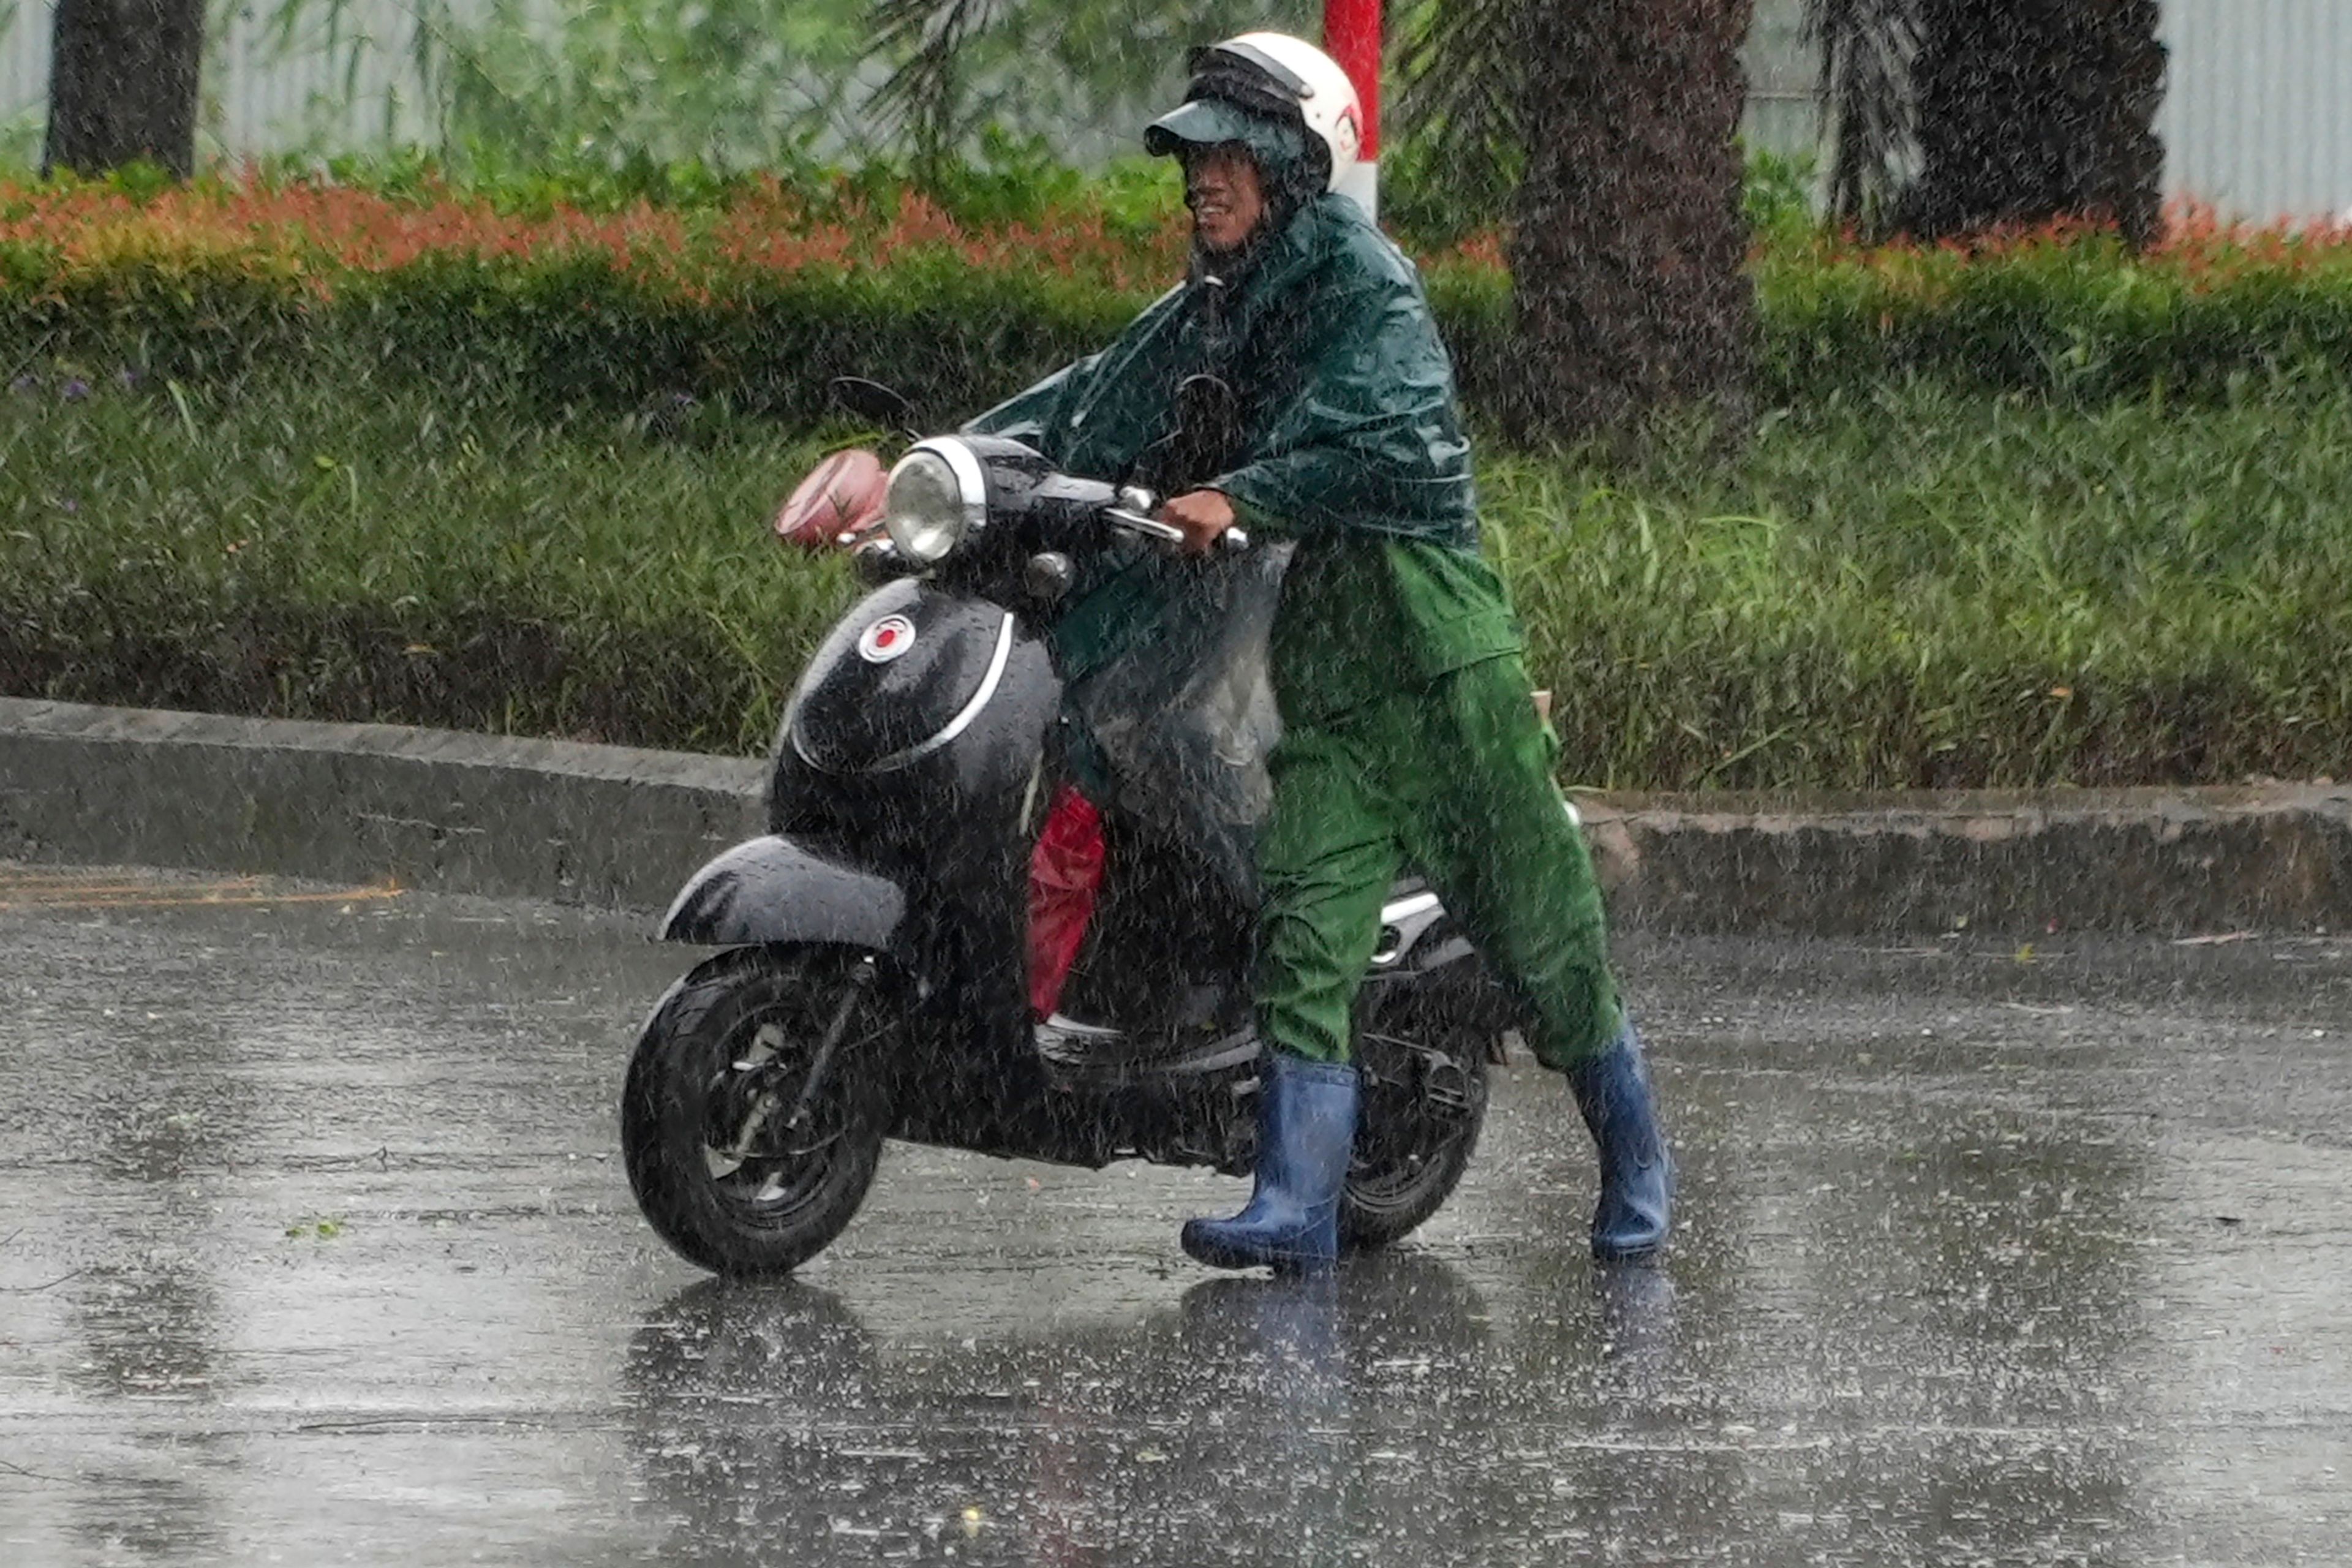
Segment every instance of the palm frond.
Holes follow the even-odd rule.
[[[1828,191],[1829,206],[1836,216],[1867,225],[1878,224],[1892,208],[1915,153],[1916,117],[1911,68],[1922,38],[1922,0],[1807,0],[1807,31],[1822,57],[1820,101],[1824,140],[1831,149]]]
[[[1401,17],[1399,122],[1428,145],[1433,167],[1443,168],[1462,191],[1507,194],[1517,183],[1523,147],[1527,97],[1534,82],[1527,44],[1534,6],[1559,0],[1421,0]]]
[[[873,100],[873,109],[887,126],[904,132],[923,161],[936,161],[952,146],[961,127],[956,123],[966,59],[973,42],[1004,19],[1014,0],[874,0],[871,15],[874,56],[901,60]]]

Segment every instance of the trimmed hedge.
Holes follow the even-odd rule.
[[[514,214],[457,194],[388,197],[344,186],[210,184],[138,199],[107,187],[0,187],[0,342],[16,346],[10,372],[134,370],[184,383],[219,383],[320,350],[394,369],[461,395],[475,390],[541,406],[638,409],[691,397],[800,425],[819,416],[825,378],[860,373],[890,380],[945,423],[1103,342],[1181,268],[1178,241],[1079,207],[1032,223],[971,230],[912,197],[886,211],[760,187],[710,209]],[[2154,254],[2135,258],[2106,235],[2054,228],[1969,247],[1861,247],[1828,240],[1775,243],[1757,252],[1762,404],[1865,396],[1887,381],[1921,378],[2089,402],[2150,395],[2213,398],[2249,380],[2352,381],[2352,243],[2333,231],[2296,237],[2184,225]],[[1514,355],[1507,279],[1490,240],[1423,258],[1432,294],[1474,407],[1508,385]]]
[[[2326,228],[2305,234],[2228,229],[2188,219],[2154,252],[2136,257],[2112,234],[2062,226],[1969,245],[1859,247],[1823,242],[1772,249],[1757,259],[1764,382],[1780,400],[1856,393],[1892,381],[1926,375],[1966,389],[2024,391],[2088,403],[2151,395],[2213,397],[2252,380],[2290,379],[2338,384],[2352,377],[2352,234]]]
[[[129,365],[146,375],[194,384],[231,383],[298,356],[401,370],[456,395],[494,394],[553,410],[572,405],[636,407],[690,396],[801,425],[822,415],[824,379],[848,373],[884,375],[944,416],[993,400],[1028,371],[1064,362],[1118,329],[1175,262],[1097,217],[1077,215],[1048,230],[1015,225],[975,236],[917,200],[887,215],[852,208],[821,224],[784,192],[719,210],[509,215],[478,201],[397,201],[341,187],[199,186],[139,202],[102,187],[26,190],[0,185],[0,341],[24,346],[16,371],[66,367],[87,374]]]

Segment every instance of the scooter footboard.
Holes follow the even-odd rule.
[[[718,946],[793,942],[835,942],[884,951],[889,948],[906,912],[906,890],[885,877],[836,861],[780,836],[769,835],[741,843],[707,863],[676,897],[659,926],[659,941]]]

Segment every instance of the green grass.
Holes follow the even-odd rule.
[[[1519,605],[1532,631],[1537,678],[1556,686],[1570,776],[1617,787],[1897,787],[2238,782],[2251,776],[2343,775],[2352,759],[2352,398],[2343,395],[2168,414],[2146,405],[2066,411],[2014,396],[1962,396],[1916,387],[1857,406],[1814,408],[1779,420],[1735,468],[1688,457],[1615,476],[1518,459],[1488,466],[1490,503]]]
[[[16,694],[332,719],[366,719],[662,745],[756,751],[769,741],[790,677],[852,591],[845,572],[785,557],[764,523],[818,449],[811,440],[700,409],[658,422],[609,418],[551,426],[514,420],[494,406],[458,407],[412,384],[380,386],[349,367],[335,384],[270,384],[256,376],[239,391],[129,390],[103,382],[83,401],[0,392],[0,689]]]
[[[1776,415],[1740,460],[1719,463],[1696,447],[1630,468],[1489,452],[1483,468],[1491,550],[1505,564],[1533,639],[1533,673],[1554,689],[1570,780],[1619,787],[1872,787],[2185,783],[2352,773],[2352,393],[2168,410],[2142,404],[2075,410],[1920,386]],[[546,425],[346,367],[336,375],[255,375],[232,390],[0,391],[0,691],[79,700],[427,723],[722,751],[762,748],[798,664],[854,590],[838,566],[782,552],[763,523],[817,443],[708,407],[663,422],[595,416]]]

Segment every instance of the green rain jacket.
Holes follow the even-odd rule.
[[[1236,391],[1244,432],[1229,470],[1200,482],[1228,496],[1255,537],[1297,542],[1273,632],[1272,680],[1286,722],[1305,723],[1521,647],[1521,636],[1498,578],[1479,556],[1468,441],[1461,427],[1451,368],[1416,270],[1350,199],[1326,193],[1305,202],[1223,277],[1211,260],[1143,312],[1112,344],[982,416],[968,427],[1031,443],[1066,472],[1116,479],[1174,426],[1174,390],[1191,374],[1216,374]],[[1106,560],[1078,589],[1055,637],[1066,668],[1078,676],[1152,645],[1201,564],[1137,549]],[[1246,138],[1261,163],[1301,155],[1301,143],[1280,127],[1249,120]]]

